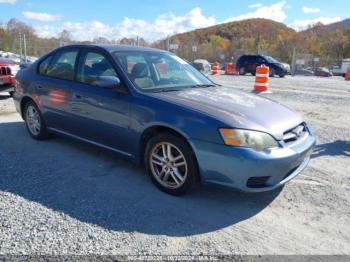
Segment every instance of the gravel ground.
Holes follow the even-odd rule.
[[[0,254],[111,254],[115,255],[136,254],[140,255],[155,254],[169,255],[234,254],[350,254],[350,83],[338,78],[325,79],[310,77],[287,77],[283,79],[271,78],[271,93],[263,95],[296,109],[311,125],[318,138],[318,144],[309,166],[303,173],[280,190],[259,194],[245,194],[218,187],[202,187],[181,198],[167,195],[157,190],[150,182],[144,170],[104,150],[67,139],[56,137],[44,142],[35,141],[29,137],[22,120],[16,112],[11,98],[2,93],[0,99]],[[250,92],[255,78],[249,76],[215,76],[213,81]]]

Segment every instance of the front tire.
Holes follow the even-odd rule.
[[[36,104],[32,101],[30,101],[26,103],[24,111],[24,117],[27,129],[29,133],[34,139],[41,140],[48,138],[48,134],[45,122],[39,109]]]
[[[145,153],[145,165],[151,177],[152,182],[162,191],[172,195],[182,195],[192,188],[198,176],[197,162],[189,145],[182,139],[170,133],[161,133],[149,139]]]

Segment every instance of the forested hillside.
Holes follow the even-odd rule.
[[[210,61],[219,61],[223,62],[237,59],[241,54],[248,53],[254,54],[259,52],[273,56],[285,62],[291,63],[293,51],[295,47],[298,54],[309,54],[320,59],[320,64],[329,65],[335,61],[350,57],[350,19],[326,26],[320,24],[301,32],[297,32],[284,24],[264,19],[250,19],[241,21],[231,22],[176,35],[171,37],[170,42],[172,47],[177,47],[177,49],[172,50],[185,59],[192,60],[196,58],[204,58]],[[8,23],[0,25],[0,50],[8,51],[19,53],[20,49],[19,40],[19,34],[26,34],[28,55],[39,56],[60,45],[60,43],[75,43],[71,39],[70,35],[68,31],[64,31],[55,38],[46,39],[40,38],[36,35],[33,28],[15,19],[11,19]],[[110,40],[100,37],[93,40],[94,42],[109,43],[135,44],[137,39],[125,38],[118,40]],[[139,40],[140,45],[148,45],[160,48],[165,48],[164,41],[162,40],[152,43],[148,43],[142,39]]]
[[[171,44],[178,44],[178,49],[175,51],[181,56],[190,60],[197,57],[206,58],[211,61],[218,60],[224,60],[229,61],[232,57],[236,58],[243,53],[249,53],[254,54],[259,52],[273,56],[283,61],[290,63],[292,59],[293,49],[295,47],[299,54],[309,54],[320,59],[321,64],[329,64],[339,59],[350,57],[350,27],[345,19],[344,23],[339,23],[325,26],[319,23],[313,27],[301,32],[297,32],[283,24],[269,20],[263,19],[250,19],[248,20],[226,23],[173,36],[171,39]],[[192,46],[197,46],[196,52],[192,52]]]

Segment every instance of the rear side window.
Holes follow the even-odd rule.
[[[257,57],[255,56],[249,56],[248,58],[248,62],[251,63],[256,63],[257,61]]]
[[[56,54],[53,61],[47,70],[46,75],[61,79],[68,80],[73,80],[74,78],[74,71],[76,59],[78,54],[77,50],[73,51],[62,51]]]
[[[48,57],[43,60],[39,65],[39,74],[44,75],[46,74],[48,67],[50,64],[51,60],[53,56],[52,55]]]
[[[246,63],[251,63],[251,56],[243,56],[239,59],[239,63],[248,64]]]

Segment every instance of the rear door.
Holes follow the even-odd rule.
[[[96,84],[96,78],[103,76],[114,76],[120,79],[113,65],[109,55],[98,50],[92,49],[85,49],[81,53],[77,70],[76,85],[75,83],[69,108],[69,112],[77,122],[73,127],[72,133],[73,133],[85,139],[116,149],[125,153],[129,151],[129,143],[131,136],[129,129],[130,102],[131,96],[126,92],[119,92],[115,89],[107,89]]]
[[[38,76],[34,86],[33,87],[33,96],[44,115],[48,127],[66,131],[69,131],[73,120],[69,117],[69,103],[71,98],[72,92],[71,90],[74,85],[74,81],[75,69],[79,51],[78,49],[69,49],[65,48],[49,56],[40,63],[38,69]]]

